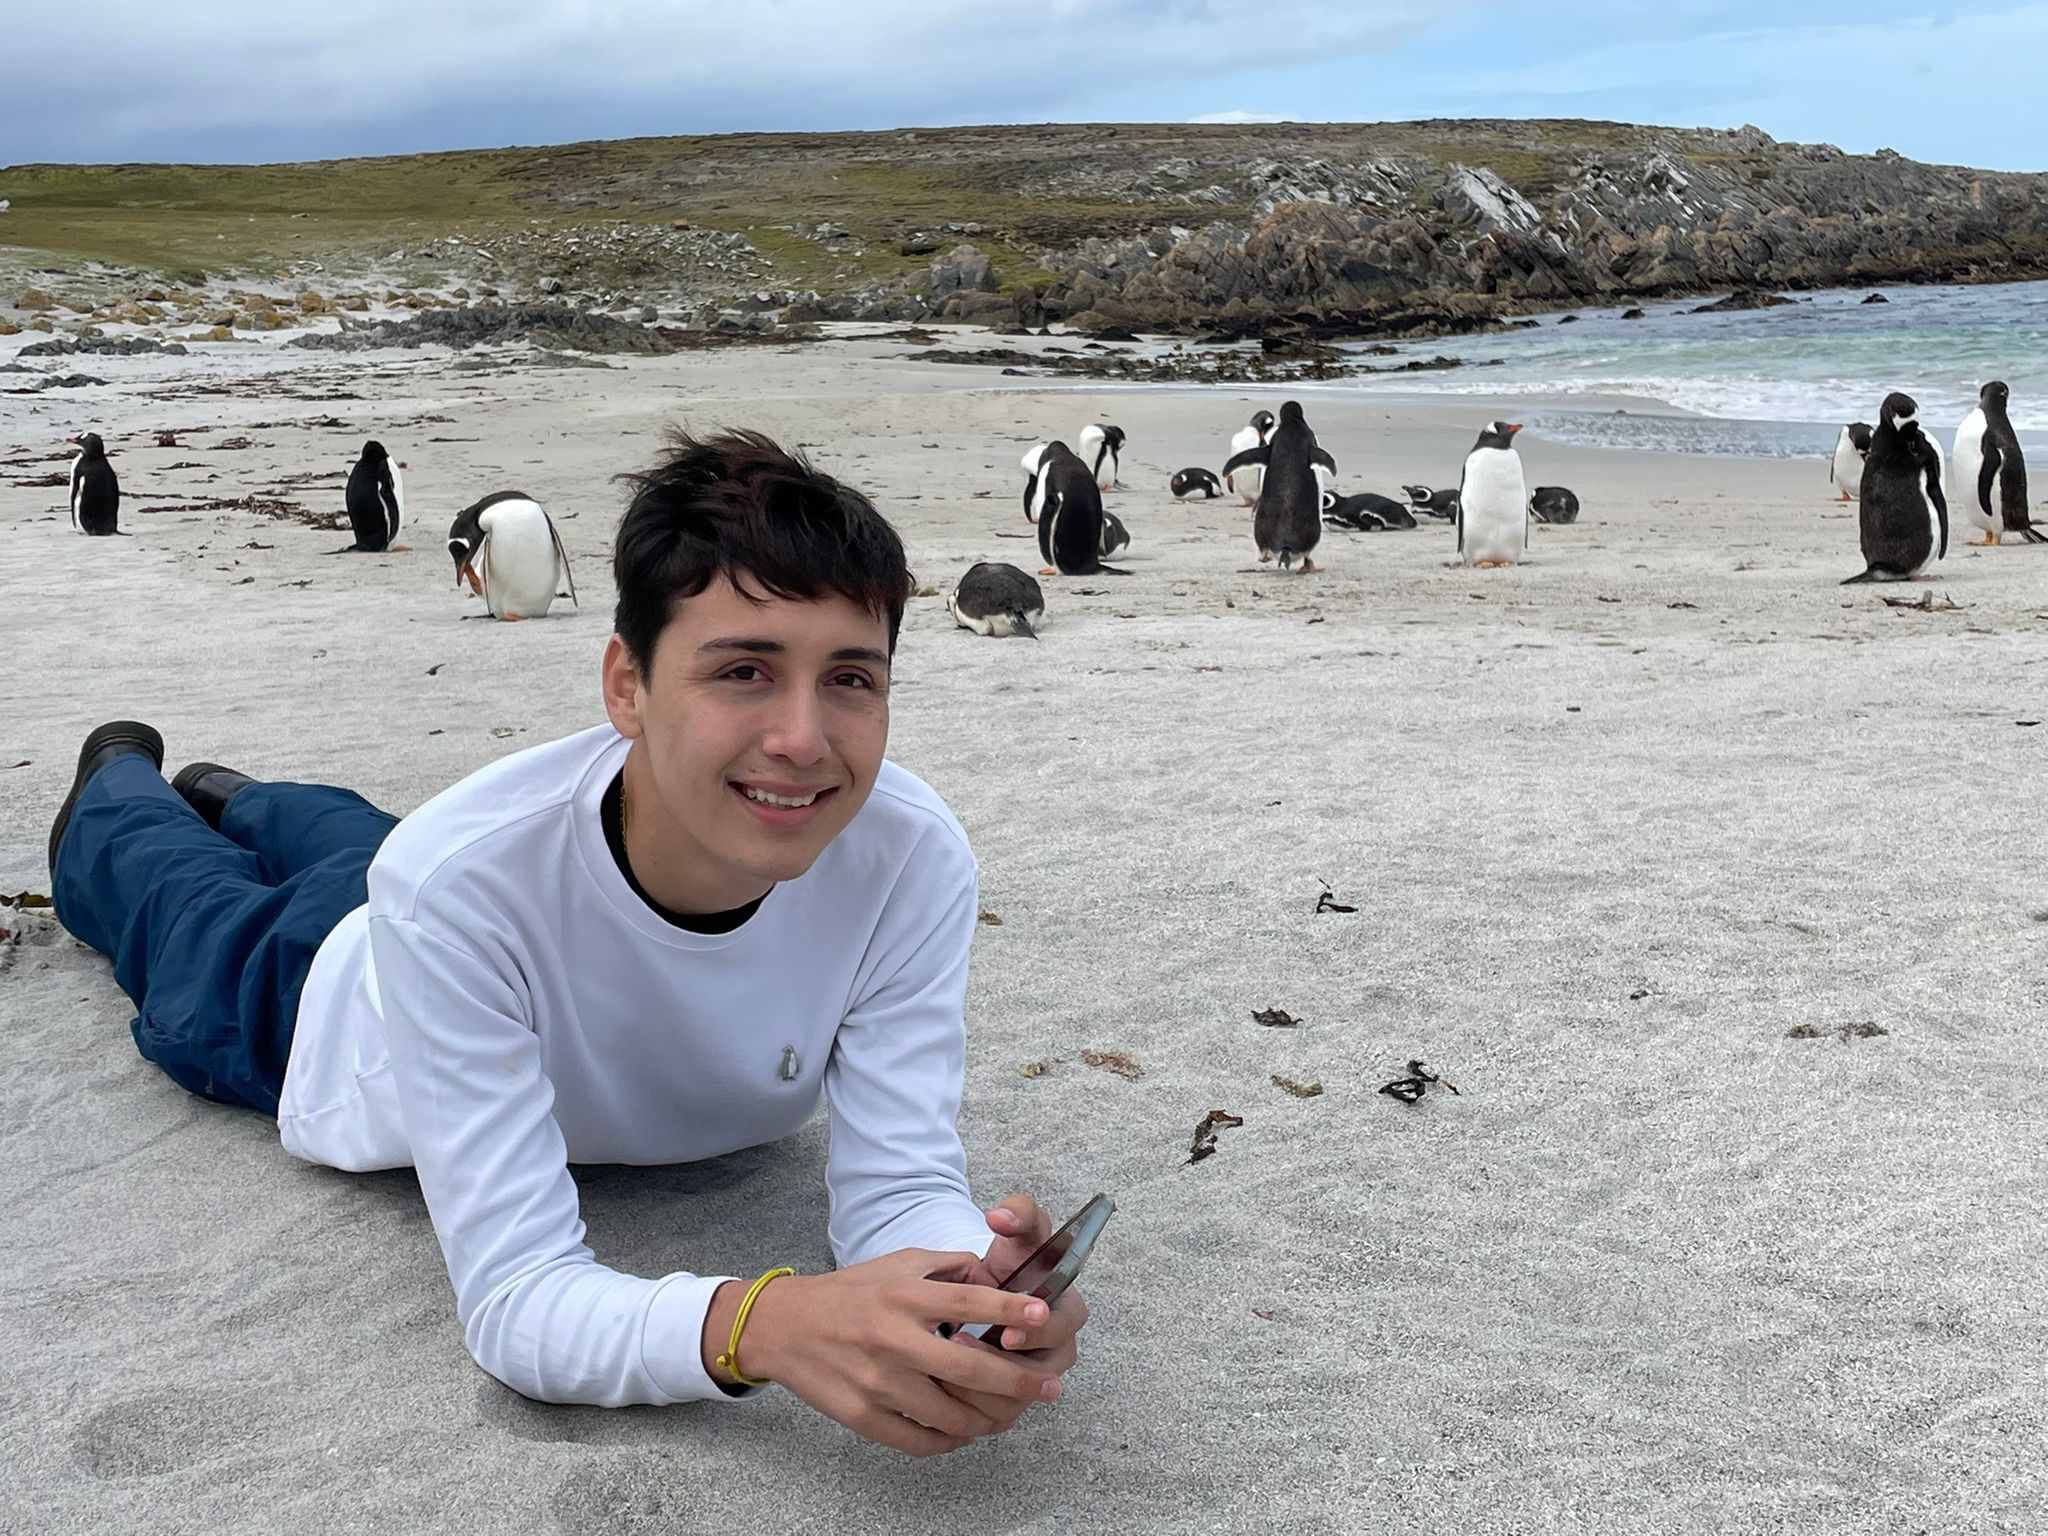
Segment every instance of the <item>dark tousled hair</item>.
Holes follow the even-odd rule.
[[[699,595],[721,574],[742,592],[806,601],[837,593],[886,621],[892,655],[913,582],[900,536],[865,497],[757,432],[735,430],[700,439],[678,429],[669,433],[669,446],[651,470],[618,476],[635,489],[614,544],[615,630],[642,676],[648,673],[660,635],[682,600]]]

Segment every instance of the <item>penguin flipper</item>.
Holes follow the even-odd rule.
[[[558,530],[550,517],[549,526],[558,564],[559,572],[568,584],[569,590],[567,594],[574,605],[580,609],[580,601],[576,594],[569,557]]]
[[[1264,444],[1241,451],[1233,456],[1223,465],[1222,476],[1227,477],[1240,468],[1256,465],[1261,466],[1268,466],[1271,460],[1270,447]]]
[[[1997,444],[1987,441],[1983,444],[1983,455],[1977,479],[1976,494],[1979,506],[1987,518],[1999,518],[1999,509],[1993,505],[1997,480],[2002,460]]]
[[[1039,637],[1031,625],[1025,612],[1020,609],[1012,612],[1010,616],[1013,626],[1013,632],[1027,637],[1037,641]]]
[[[1337,470],[1337,465],[1333,457],[1321,447],[1317,446],[1311,450],[1310,458],[1313,464],[1319,465],[1334,474]]]

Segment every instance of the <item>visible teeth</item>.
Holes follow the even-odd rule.
[[[815,801],[819,792],[814,791],[810,795],[800,798],[789,798],[775,795],[769,792],[749,786],[743,786],[743,793],[749,798],[761,803],[784,808],[800,808],[808,806]]]

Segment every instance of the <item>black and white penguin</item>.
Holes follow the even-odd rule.
[[[1039,522],[1044,499],[1039,472],[1041,462],[1050,445],[1046,443],[1038,443],[1026,451],[1020,462],[1027,478],[1022,499],[1025,519],[1035,525]]]
[[[1985,544],[1998,545],[2003,534],[2012,533],[2032,543],[2048,542],[2048,537],[2030,523],[2026,464],[2008,414],[2009,388],[2003,381],[1994,381],[1981,386],[1978,404],[1955,433],[1952,484],[1971,521],[1986,532]]]
[[[1184,468],[1175,474],[1170,481],[1170,493],[1178,499],[1214,499],[1223,493],[1222,484],[1214,473],[1204,468]]]
[[[1369,532],[1416,527],[1415,520],[1406,505],[1374,493],[1361,493],[1347,497],[1338,497],[1334,492],[1324,491],[1320,500],[1324,525],[1355,531]]]
[[[1411,508],[1415,513],[1453,522],[1457,516],[1458,494],[1456,488],[1434,489],[1426,485],[1404,485],[1402,489],[1409,499]]]
[[[1099,487],[1089,467],[1062,442],[1053,442],[1037,452],[1036,475],[1036,519],[1040,549],[1046,563],[1039,575],[1129,574],[1101,561],[1104,516]]]
[[[1078,434],[1079,456],[1090,466],[1100,490],[1110,490],[1117,484],[1120,451],[1125,444],[1125,433],[1117,426],[1101,423],[1089,423]]]
[[[947,600],[947,609],[958,625],[984,636],[999,637],[1021,635],[1036,639],[1036,629],[1043,624],[1044,602],[1042,589],[1036,578],[1011,564],[982,562],[970,567]]]
[[[1556,486],[1539,486],[1531,494],[1529,511],[1539,521],[1552,524],[1567,524],[1576,522],[1580,513],[1580,503],[1575,493],[1566,487]]]
[[[1839,500],[1846,502],[1859,496],[1864,463],[1870,448],[1872,429],[1868,423],[1854,422],[1844,426],[1838,438],[1831,464],[1830,478],[1837,491]]]
[[[1311,555],[1321,536],[1321,483],[1316,469],[1336,473],[1335,460],[1319,446],[1298,402],[1284,402],[1277,422],[1263,445],[1250,447],[1234,455],[1223,467],[1226,480],[1236,470],[1256,464],[1264,471],[1254,513],[1253,530],[1261,561],[1277,559],[1282,570],[1291,569],[1299,558],[1303,574],[1317,571]]]
[[[551,519],[539,504],[523,492],[509,491],[490,494],[459,513],[449,528],[448,548],[455,563],[458,587],[465,578],[497,618],[514,621],[545,616],[558,593],[558,584],[567,582],[567,596],[579,607],[567,552]]]
[[[1262,409],[1252,415],[1247,426],[1236,433],[1231,439],[1230,448],[1233,456],[1263,445],[1267,442],[1276,424],[1273,413]],[[1241,497],[1245,506],[1254,505],[1260,493],[1264,471],[1262,465],[1250,464],[1233,476],[1226,468],[1223,478],[1229,489]]]
[[[385,552],[394,547],[403,522],[402,476],[381,443],[372,440],[365,443],[362,453],[349,474],[344,501],[356,541],[341,552]]]
[[[1861,546],[1867,569],[1841,584],[1913,579],[1946,553],[1948,532],[1947,504],[1942,491],[1940,454],[1918,423],[1916,402],[1896,391],[1885,398],[1863,472],[1859,514]]]
[[[1129,545],[1129,536],[1127,528],[1115,514],[1105,510],[1103,514],[1103,525],[1099,549],[1100,556],[1105,560],[1115,558],[1125,552]]]
[[[1520,562],[1528,547],[1530,513],[1523,468],[1512,439],[1522,425],[1495,420],[1483,429],[1464,463],[1457,499],[1458,549],[1467,567],[1492,568]]]
[[[75,530],[91,536],[110,536],[118,533],[118,513],[120,498],[118,479],[107,457],[102,439],[97,433],[87,432],[69,440],[80,449],[71,464],[69,482],[70,522]]]

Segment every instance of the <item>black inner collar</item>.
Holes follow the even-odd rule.
[[[625,850],[622,813],[623,793],[623,768],[607,788],[601,803],[601,820],[606,841],[616,865],[637,897],[669,925],[691,932],[714,935],[728,933],[740,927],[754,915],[765,897],[729,910],[705,914],[680,914],[665,908],[651,898],[633,872]]]

